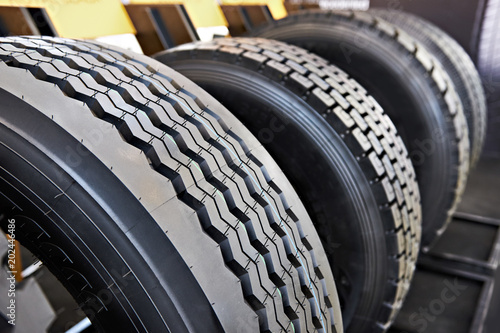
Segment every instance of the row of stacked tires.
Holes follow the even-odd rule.
[[[384,332],[390,327],[409,290],[419,251],[425,251],[446,228],[463,192],[469,170],[478,162],[484,136],[486,111],[480,80],[471,60],[455,41],[433,25],[409,14],[385,10],[363,12],[300,12],[255,31],[253,37],[220,39],[183,45],[153,56],[157,60],[94,42],[42,37],[10,37],[0,39],[0,223],[15,220],[18,240],[44,263],[74,297],[97,330],[113,332],[343,332]]]

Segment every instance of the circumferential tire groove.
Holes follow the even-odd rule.
[[[353,41],[366,35],[372,39],[377,38],[380,44],[390,45],[392,52],[397,52],[400,58],[405,60],[407,65],[412,67],[416,75],[424,76],[427,85],[439,97],[437,101],[440,105],[446,125],[444,130],[447,139],[450,143],[450,158],[454,163],[449,163],[451,171],[445,176],[452,185],[442,190],[444,199],[440,206],[442,206],[436,216],[424,218],[424,225],[422,241],[426,250],[433,240],[443,232],[451,220],[451,216],[456,209],[464,190],[469,169],[469,145],[467,123],[462,105],[452,81],[436,57],[429,53],[425,47],[399,27],[370,12],[342,11],[327,11],[311,10],[292,15],[253,31],[253,35],[287,40],[285,36],[280,30],[278,35],[274,29],[281,29],[305,22],[313,24],[339,26],[353,31],[358,37],[352,37]],[[425,210],[433,204],[427,201],[428,191],[421,191]],[[357,45],[354,41],[351,45]],[[442,132],[435,135],[442,135]],[[337,44],[342,44],[341,40]]]
[[[250,260],[252,259],[249,257],[249,261],[252,261],[254,260]],[[207,192],[206,194],[210,196],[209,192],[208,194]],[[139,145],[138,145],[139,147],[141,146]],[[181,193],[181,195],[182,195],[182,194]],[[269,293],[268,292],[268,294],[269,294]]]
[[[442,89],[433,74],[438,71],[436,64],[438,61],[434,56],[427,52],[423,46],[419,50],[418,44],[415,40],[413,43],[414,47],[414,51],[409,51],[401,44],[408,52],[414,56],[414,60],[420,62],[421,66],[425,68],[425,66],[417,57],[418,53],[425,52],[425,57],[428,57],[432,65],[428,70],[426,67],[426,71],[435,86],[437,87],[447,106],[447,117],[451,118],[454,125],[454,135],[458,148],[458,178],[456,182],[455,193],[453,200],[444,224],[435,233],[441,234],[450,222],[453,213],[456,209],[465,188],[466,181],[469,168],[469,150],[467,130],[467,125],[462,106],[459,100],[458,96],[446,71],[439,67],[439,75],[444,79],[444,86]],[[407,38],[413,39],[403,31],[394,26],[396,33],[392,36],[395,42],[401,43],[399,37],[403,35]],[[383,34],[390,37],[387,33],[379,28],[379,22],[373,15],[369,15],[374,23],[373,28],[379,30]],[[355,13],[351,19],[356,19]],[[386,22],[386,21],[380,18],[380,22]],[[452,95],[448,99],[446,95]],[[456,110],[454,115],[452,110]],[[452,103],[456,104],[453,107]]]
[[[295,218],[290,220],[286,214],[289,209],[276,190],[276,186],[261,187],[261,191],[252,191],[260,198],[265,197],[261,200],[255,200],[257,206],[253,206],[244,200],[244,194],[240,191],[244,188],[252,192],[251,188],[260,185],[262,181],[268,181],[265,178],[266,173],[262,174],[253,169],[251,160],[257,161],[252,155],[248,160],[242,159],[239,150],[234,147],[241,140],[233,134],[232,139],[237,142],[231,142],[227,137],[232,135],[226,132],[223,137],[217,133],[217,127],[213,125],[212,120],[207,118],[208,112],[202,111],[201,120],[206,119],[210,124],[217,138],[215,139],[219,144],[227,142],[225,150],[233,148],[232,152],[239,161],[237,165],[232,158],[233,165],[227,164],[230,170],[236,170],[241,171],[242,166],[247,170],[244,177],[241,172],[235,172],[231,177],[218,162],[216,165],[223,177],[221,180],[215,177],[209,168],[207,160],[199,155],[201,150],[207,152],[211,159],[218,161],[209,150],[204,149],[196,140],[190,129],[186,129],[189,134],[196,143],[200,149],[198,152],[192,151],[184,151],[185,156],[190,158],[189,162],[182,161],[171,153],[167,144],[169,140],[163,140],[163,144],[166,151],[170,158],[178,163],[178,167],[172,166],[164,165],[159,158],[155,148],[152,144],[154,140],[162,140],[167,135],[173,134],[177,138],[183,136],[174,129],[169,134],[164,131],[163,135],[158,136],[153,133],[148,132],[142,122],[138,119],[140,112],[146,112],[139,107],[139,103],[135,103],[129,104],[127,100],[122,100],[128,105],[136,109],[132,113],[122,110],[122,115],[115,115],[105,114],[102,107],[97,102],[99,94],[106,95],[113,91],[122,91],[122,94],[128,90],[122,87],[130,83],[116,77],[112,71],[107,72],[116,80],[120,81],[117,85],[113,85],[107,82],[105,93],[97,90],[92,90],[94,87],[87,86],[80,76],[83,72],[92,76],[91,72],[99,68],[108,70],[101,60],[107,61],[106,65],[110,65],[117,69],[126,76],[131,77],[130,80],[136,79],[138,81],[144,80],[147,77],[152,77],[155,73],[148,74],[144,73],[138,75],[134,74],[132,70],[124,70],[124,67],[120,68],[119,60],[113,58],[110,54],[100,55],[98,50],[81,50],[79,46],[73,46],[71,41],[63,40],[60,42],[46,42],[42,39],[31,39],[27,46],[22,44],[23,39],[12,42],[8,39],[2,41],[2,46],[6,45],[10,42],[12,46],[16,43],[25,48],[35,47],[43,51],[39,54],[43,56],[48,55],[46,63],[52,65],[55,77],[51,77],[45,73],[40,73],[39,68],[43,61],[39,61],[35,63],[16,64],[10,63],[9,65],[15,67],[26,67],[33,70],[35,76],[39,79],[55,83],[71,97],[81,100],[89,105],[97,116],[102,116],[103,120],[110,122],[115,125],[122,134],[125,140],[143,151],[150,161],[156,160],[156,165],[152,165],[155,169],[168,178],[171,179],[178,192],[179,199],[195,210],[202,224],[209,235],[221,245],[226,239],[223,231],[215,231],[212,226],[208,227],[210,221],[203,221],[206,215],[203,208],[207,205],[187,192],[187,190],[193,190],[193,187],[185,188],[182,181],[179,176],[180,167],[185,168],[192,179],[198,191],[203,194],[203,198],[210,198],[219,213],[219,218],[232,228],[232,224],[224,220],[220,206],[217,202],[217,191],[220,191],[220,186],[227,180],[236,186],[238,194],[251,211],[255,212],[254,207],[262,207],[261,209],[268,207],[273,210],[278,221],[274,221],[274,225],[278,226],[277,228],[282,230],[285,235],[281,240],[285,245],[290,240],[292,244],[300,244],[301,240],[306,238],[301,234],[300,227],[296,231],[293,225],[301,223]],[[283,270],[283,274],[287,274],[290,281],[291,287],[279,286],[280,293],[284,299],[285,303],[290,303],[287,299],[290,293],[304,313],[310,313],[317,329],[321,329],[321,325],[328,331],[327,325],[317,322],[327,320],[328,314],[327,306],[319,298],[327,297],[326,291],[321,289],[314,281],[318,281],[314,273],[313,265],[314,259],[312,253],[308,253],[312,258],[312,262],[309,262],[310,259],[305,257],[304,253],[309,251],[297,247],[288,245],[289,251],[285,256],[281,255],[277,245],[272,237],[265,234],[269,241],[273,243],[275,250],[274,256],[278,258],[280,265]],[[278,311],[279,306],[275,303],[273,295],[276,295],[277,285],[272,292],[266,289],[261,279],[260,269],[264,269],[269,274],[273,273],[272,269],[274,265],[267,260],[263,268],[259,268],[259,257],[254,257],[246,253],[243,249],[242,241],[238,232],[236,233],[241,251],[247,255],[250,262],[254,263],[256,268],[261,287],[265,290],[266,294],[272,298],[274,311],[274,316],[280,327],[284,330],[288,329],[293,321],[295,326],[298,330],[303,324],[294,313],[297,310],[290,307]],[[94,57],[96,61],[87,62],[90,66],[90,68],[81,67],[78,74],[61,73],[58,68],[54,65],[53,60],[69,59],[71,57],[80,57],[80,60],[87,61],[89,57],[81,57],[83,53]],[[163,95],[159,94],[155,94],[154,90],[158,93],[159,87],[152,82],[150,84],[155,85],[154,89],[148,90],[159,99],[175,98],[179,102],[189,106],[191,110],[193,118],[197,116],[195,110],[185,98],[178,91],[182,91],[182,87],[173,87],[180,88],[175,91],[170,90],[165,86],[164,82],[159,81],[159,85],[167,92]],[[192,166],[195,159],[204,164],[205,174],[201,171],[203,178],[209,178],[205,181],[213,187],[214,192],[206,190],[203,185],[199,183],[201,180]],[[68,84],[68,78],[77,77],[81,82],[83,88],[92,91],[91,95],[80,94],[72,85]],[[298,273],[290,273],[293,268],[291,262],[288,270],[281,258],[289,255],[292,258],[298,257],[302,264],[294,271]],[[129,125],[129,123],[134,116],[140,128],[148,137],[136,137]],[[5,50],[7,53],[1,53],[0,58],[5,59],[14,59],[23,55],[22,49],[18,50]],[[55,47],[57,46],[57,50],[65,49],[67,52],[60,54],[51,54],[46,44]],[[260,311],[259,315],[262,319],[262,324],[261,328],[264,332],[267,328],[267,321],[265,312]],[[190,120],[190,116],[182,123],[177,123],[178,126],[184,127],[189,123],[199,130],[199,125]],[[260,247],[256,245],[255,249],[259,255],[263,256],[270,252],[269,250],[265,251]],[[228,258],[232,258],[231,249],[225,249],[221,246],[221,250]],[[255,309],[265,307],[262,303],[255,303],[255,299],[251,299],[250,303],[255,305]],[[288,320],[279,319],[278,312],[284,311]],[[307,297],[304,291],[309,291],[314,287],[313,297]],[[211,145],[223,155],[224,155],[220,145]],[[116,105],[112,99],[108,99],[110,103],[119,110],[122,106]],[[254,183],[248,179],[250,172],[254,174]],[[238,185],[236,179],[242,179],[244,185]],[[238,276],[239,268],[232,268],[233,272]],[[272,213],[266,213],[268,218],[274,218]],[[279,210],[275,210],[271,206],[271,201]],[[316,301],[311,299],[307,302],[302,300],[315,297]],[[260,220],[261,229],[264,231],[263,222]],[[133,95],[129,93],[124,96],[128,98]],[[300,284],[304,290],[298,292]],[[155,100],[148,100],[148,103],[155,103]],[[314,316],[320,317],[315,323]],[[96,86],[101,86],[99,82],[95,81]],[[137,89],[143,98],[147,98]],[[263,166],[257,166],[262,172]],[[323,305],[315,304],[319,300]],[[180,147],[173,139],[174,145]],[[223,202],[227,204],[225,199],[222,197]],[[228,196],[232,196],[227,189]],[[242,286],[246,283],[242,279]],[[88,46],[94,44],[84,43]],[[265,268],[268,263],[270,268]],[[137,68],[134,64],[128,64]],[[234,178],[236,174],[240,177]],[[298,279],[296,274],[302,278]],[[304,329],[308,330],[307,325]],[[140,72],[141,68],[136,70]],[[93,47],[101,48],[94,45]],[[252,290],[249,286],[247,289]],[[115,66],[112,62],[116,62]],[[278,198],[274,197],[278,194]],[[306,317],[305,321],[309,321]],[[100,73],[102,80],[102,73]]]
[[[299,301],[296,295],[296,301],[299,302]],[[291,277],[292,277],[289,273],[288,275]],[[292,280],[292,284],[293,286],[293,282]],[[289,272],[286,270],[285,270],[285,271]],[[238,168],[238,170],[239,170],[239,169]],[[286,223],[286,220],[285,221]],[[299,304],[300,304],[301,303],[299,303]]]
[[[30,221],[32,223],[23,222],[19,227],[19,231],[32,227],[35,225],[38,230],[35,232],[25,232],[25,239],[22,241],[32,242],[34,246],[42,248],[51,245],[51,236],[35,221],[28,217],[23,215],[23,210],[16,204],[9,199],[20,213],[12,212],[13,216],[24,221],[23,217]],[[67,235],[67,232],[62,229],[54,220],[55,217],[60,220],[64,224],[69,227],[73,234],[77,236],[69,225],[56,213],[54,218],[48,215],[47,212],[55,212],[49,204],[44,201],[34,192],[20,180],[18,179],[2,167],[0,168],[17,182],[20,186],[25,188],[41,201],[40,203],[44,205],[46,209],[44,209],[30,199],[12,184],[1,176],[0,179],[8,184],[27,200],[30,201],[40,214],[52,221],[53,225],[57,226],[59,231]],[[92,296],[87,298],[86,301],[79,303],[78,306],[81,309],[90,301],[100,300],[100,298],[94,293],[84,289],[92,289],[92,285],[82,276],[85,283],[78,291],[79,296],[85,293]],[[63,260],[64,266],[59,266],[59,270],[69,269],[77,273],[79,273],[73,269],[74,266],[72,260],[61,249],[56,248],[61,251],[68,260]],[[41,258],[46,265],[53,260],[54,257],[61,252],[49,250],[44,252],[44,256]],[[56,187],[62,193],[68,190],[63,190],[56,185],[53,181],[32,164],[28,162],[28,164],[48,182],[52,186]],[[70,198],[65,195],[96,229],[102,234],[102,232],[80,207],[76,204]],[[99,272],[99,276],[102,280],[111,279],[113,282],[115,277],[104,267],[103,267],[106,274],[106,278]],[[133,311],[135,312],[134,307],[125,296],[124,299]],[[123,262],[135,278],[135,274],[131,271],[128,263],[122,258]],[[3,145],[21,158],[24,158],[10,147]],[[102,306],[98,311],[107,310],[101,300],[101,302]],[[130,321],[138,332],[139,330],[133,320]],[[139,320],[144,330],[147,330],[143,322]],[[125,308],[121,300],[120,301],[120,307]],[[91,253],[97,260],[98,256],[91,252]],[[119,293],[123,293],[122,292],[118,285],[117,285]],[[113,245],[105,238],[104,239],[114,248]],[[113,289],[109,289],[114,295],[115,291]],[[85,256],[85,254],[79,249],[80,253]],[[38,241],[34,243],[33,238]],[[41,238],[43,242],[39,242]],[[71,279],[71,277],[67,277],[67,279]],[[60,260],[55,259],[55,260],[60,262]]]
[[[257,71],[270,79],[294,91],[300,98],[309,103],[314,103],[315,92],[329,95],[325,98],[335,99],[330,105],[328,102],[316,103],[316,111],[327,120],[341,136],[360,164],[368,163],[369,170],[365,168],[365,173],[373,188],[379,186],[383,194],[378,197],[381,214],[386,214],[385,233],[396,238],[386,238],[388,248],[397,248],[396,252],[389,253],[387,260],[396,260],[398,271],[403,273],[395,278],[391,277],[386,281],[387,287],[396,284],[394,298],[385,304],[391,304],[391,311],[382,314],[377,325],[387,327],[399,309],[412,277],[419,248],[421,225],[420,198],[414,170],[404,146],[394,126],[375,101],[367,97],[366,91],[342,71],[323,60],[299,48],[275,41],[258,38],[234,38],[227,40],[222,39],[207,43],[194,43],[167,51],[156,56],[160,60],[167,64],[171,64],[176,68],[176,61],[204,59],[226,62]],[[359,150],[360,141],[354,135],[363,135],[369,143],[369,149]],[[375,162],[369,159],[374,156],[383,168],[381,173],[376,172]],[[299,93],[293,88],[298,76],[303,84]],[[255,61],[245,66],[245,57]],[[279,75],[269,69],[273,67],[279,68]],[[217,60],[222,57],[224,52],[229,59]],[[288,61],[293,61],[297,65],[288,65]],[[324,83],[325,79],[336,82]],[[359,118],[351,117],[355,112]],[[393,245],[398,242],[404,246]]]
[[[203,214],[199,214],[199,209],[196,209],[197,205],[203,206],[195,198],[191,196],[185,191],[181,191],[178,196],[189,206],[196,210],[201,221],[203,221]],[[132,140],[128,142],[139,148],[144,151],[146,155],[148,155],[147,151],[149,150],[146,142],[136,142]],[[199,189],[206,195],[203,197],[212,197],[212,194],[208,193],[202,188]],[[121,128],[125,123],[116,122],[112,124],[114,124],[117,128]],[[256,264],[254,260],[247,254],[248,262]],[[56,84],[60,83],[64,84],[66,82],[64,80],[68,75],[59,82],[50,80]],[[196,178],[192,172],[188,165],[182,165],[189,169],[193,178]],[[229,225],[230,225],[220,214],[219,216],[220,218]],[[261,304],[257,304],[255,309],[263,307]],[[240,240],[240,248],[244,253],[242,245]],[[269,291],[268,291],[263,288],[266,291],[267,295],[270,295]],[[79,99],[85,102],[84,98],[77,98]],[[229,252],[228,257],[231,258],[230,249]],[[65,86],[64,85],[60,88],[64,90]],[[121,133],[125,136],[127,136],[127,133]],[[171,155],[169,156],[175,160],[175,158]],[[109,89],[116,88],[111,86]],[[178,163],[182,164],[181,162],[176,160]],[[237,269],[233,268],[236,273]],[[158,165],[154,165],[154,167],[158,167]],[[229,261],[232,259],[225,259]],[[231,264],[230,267],[234,267]],[[209,223],[208,221],[204,223]]]
[[[421,43],[438,59],[443,67],[449,75],[455,87],[457,93],[462,102],[465,115],[469,129],[471,154],[470,153],[471,169],[476,164],[480,156],[485,137],[487,112],[484,92],[480,77],[476,69],[474,64],[463,48],[451,37],[435,25],[415,15],[401,11],[375,8],[370,10],[370,14],[381,18],[399,27],[404,30]]]

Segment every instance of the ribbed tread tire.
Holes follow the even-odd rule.
[[[481,14],[483,16],[476,19],[481,21],[479,32],[477,50],[476,61],[484,86],[487,97],[488,109],[488,125],[486,143],[485,145],[488,155],[496,157],[500,156],[500,134],[497,129],[500,124],[500,34],[497,33],[500,29],[500,0],[484,0],[484,8]]]
[[[370,13],[383,19],[399,27],[425,46],[429,52],[431,52],[441,64],[446,71],[454,85],[457,93],[461,100],[463,107],[469,130],[469,134],[471,166],[472,169],[477,163],[481,154],[486,132],[487,114],[486,99],[480,76],[474,64],[469,56],[463,48],[450,36],[432,23],[417,16],[397,10],[381,9],[376,8],[369,11]]]
[[[276,41],[259,38],[233,38],[229,39],[217,39],[211,42],[186,44],[153,56],[190,78],[213,94],[220,72],[215,68],[217,63],[236,65],[225,69],[227,73],[235,73],[235,66],[254,71],[292,92],[299,101],[303,100],[327,122],[339,135],[358,164],[371,188],[371,194],[375,199],[386,235],[384,239],[389,270],[388,279],[381,285],[369,285],[374,289],[383,290],[383,303],[373,305],[367,312],[356,309],[352,318],[344,318],[344,325],[348,331],[355,327],[364,327],[372,331],[384,331],[389,327],[401,306],[411,282],[419,249],[421,230],[421,212],[419,192],[414,170],[405,147],[394,126],[377,102],[354,80],[341,70],[319,57],[301,48]],[[294,162],[276,158],[283,171],[295,167]],[[366,305],[372,297],[368,291],[363,294],[359,303]],[[324,234],[329,228],[317,227],[323,240],[332,239]],[[329,222],[317,217],[310,211],[315,224]],[[350,313],[353,306],[346,302],[343,309]],[[254,91],[249,89],[247,98],[252,98]],[[229,108],[238,117],[240,111]],[[215,78],[210,82],[202,77]],[[228,107],[223,97],[219,100]],[[320,200],[337,200],[329,197]],[[332,261],[335,266],[335,249]],[[350,326],[350,320],[358,322]],[[291,177],[292,185],[298,186]],[[341,240],[340,246],[349,239]],[[250,121],[241,119],[246,125]],[[314,206],[313,201],[305,205]],[[332,244],[324,244],[328,249]],[[372,326],[364,326],[368,321]],[[289,138],[290,144],[296,144]]]
[[[218,304],[231,313],[231,301],[243,297],[254,313],[250,320],[257,321],[261,332],[305,332],[342,330],[341,322],[333,322],[339,308],[335,290],[326,290],[334,281],[326,281],[319,264],[325,254],[321,247],[313,249],[309,240],[318,235],[306,236],[304,230],[311,222],[308,218],[299,221],[285,199],[296,194],[283,193],[238,134],[248,135],[237,127],[231,129],[227,124],[242,126],[230,117],[219,103],[208,107],[207,95],[188,80],[153,60],[121,49],[105,47],[101,44],[57,38],[13,37],[0,39],[0,65],[15,68],[21,73],[28,71],[38,80],[54,83],[68,97],[81,101],[93,115],[114,126],[125,142],[139,149],[150,164],[175,190],[175,197],[190,208],[191,219],[197,219],[205,233],[211,237],[226,266],[234,274],[233,282],[241,284],[241,294],[226,295],[226,304]],[[166,233],[169,223],[167,214],[158,222]],[[200,278],[218,279],[217,271]],[[196,244],[186,244],[183,251],[190,247],[193,254]],[[239,325],[239,329],[246,331],[252,325]],[[194,252],[199,260],[203,261],[203,254]],[[246,318],[233,318],[235,322],[249,320]],[[139,173],[129,177],[145,177]]]
[[[371,66],[371,70],[378,69],[380,65],[372,60],[368,60],[363,64],[353,63],[354,56],[360,52],[366,52],[371,55],[373,45],[366,47],[367,39],[372,43],[376,41],[378,45],[374,51],[378,55],[387,52],[385,57],[405,64],[405,74],[410,76],[406,80],[418,80],[419,84],[425,84],[427,91],[433,91],[434,102],[440,109],[436,115],[443,124],[441,128],[433,128],[438,133],[430,133],[430,137],[423,139],[407,140],[406,144],[417,174],[422,202],[422,245],[425,249],[444,231],[459,203],[464,190],[469,170],[469,151],[468,128],[462,105],[451,80],[437,59],[412,37],[394,25],[367,12],[349,11],[332,11],[310,10],[291,15],[252,32],[253,36],[275,39],[294,44],[322,56],[345,71],[366,87],[369,93],[375,96],[388,114],[392,117],[399,132],[406,141],[404,132],[412,130],[395,122],[394,116],[404,117],[403,110],[389,110],[391,95],[379,96],[376,92],[376,85],[371,86],[364,73],[354,73],[359,65]],[[420,145],[435,144],[433,155],[437,169],[426,167],[429,154]],[[330,40],[314,41],[314,31],[322,36],[333,36]],[[330,55],[338,52],[343,54],[343,60]],[[439,147],[448,150],[445,155],[437,153]],[[434,181],[428,182],[421,179],[432,176]],[[400,71],[399,79],[402,85],[404,77]],[[343,34],[340,40],[335,39],[338,34]],[[439,171],[439,177],[432,175]]]

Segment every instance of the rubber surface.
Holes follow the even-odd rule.
[[[387,329],[401,305],[411,281],[419,248],[421,225],[419,193],[414,171],[405,148],[392,123],[372,97],[356,82],[341,70],[303,49],[280,42],[258,38],[215,39],[211,42],[188,44],[157,54],[156,58],[180,72],[199,84],[220,101],[253,132],[271,153],[301,196],[313,220],[327,250],[338,285],[342,307],[344,325],[349,332],[380,331]]]
[[[486,79],[497,78],[500,76],[500,59],[499,61],[500,38],[497,33],[499,27],[500,9],[500,1],[496,0],[488,0],[484,9],[484,13],[482,19],[482,25],[480,31],[479,43],[478,47],[477,58],[478,67],[481,73]],[[495,80],[487,80],[486,83],[495,83]]]
[[[437,236],[443,232],[459,202],[465,186],[469,167],[469,145],[467,124],[460,100],[449,77],[438,61],[419,43],[405,32],[389,23],[366,12],[338,11],[305,11],[285,18],[255,31],[253,35],[280,40],[305,48],[325,58],[345,71],[364,86],[371,95],[378,101],[394,123],[407,147],[416,171],[422,202],[423,225],[422,238],[422,247],[427,248]]]
[[[395,10],[381,9],[371,9],[370,13],[383,19],[399,27],[409,34],[424,46],[441,64],[446,71],[454,85],[457,93],[462,103],[469,130],[470,155],[472,168],[476,165],[480,157],[486,133],[487,113],[486,101],[481,79],[472,60],[466,52],[454,39],[432,23],[417,16],[407,13]]]
[[[17,116],[7,105],[0,108],[2,128],[0,141],[12,134],[11,145],[21,142],[36,154],[25,153],[16,163],[12,158],[1,159],[10,163],[7,172],[40,164],[30,156],[40,157],[61,174],[66,182],[60,194],[46,193],[57,201],[85,198],[83,212],[89,215],[103,213],[107,220],[101,228],[121,229],[115,232],[105,230],[99,235],[124,250],[116,254],[134,263],[143,261],[143,270],[132,270],[145,297],[133,312],[108,307],[99,308],[91,318],[95,324],[114,331],[119,324],[125,327],[122,331],[236,331],[240,332],[271,331],[343,331],[335,287],[326,256],[308,215],[283,174],[255,138],[226,110],[206,93],[181,75],[149,58],[93,42],[80,42],[57,38],[13,37],[0,39],[0,87],[30,107],[32,113],[26,117]],[[73,281],[74,272],[61,269],[68,260],[91,287],[104,284],[110,290],[114,285],[107,275],[97,275],[92,259],[77,257],[80,249],[90,248],[105,271],[113,253],[96,235],[97,230],[78,219],[66,219],[70,228],[77,228],[69,235],[47,235],[68,258],[57,257],[46,263],[88,311],[86,298],[103,305],[100,294],[82,292],[80,282]],[[16,202],[20,186],[2,181],[2,216],[7,218],[8,206]],[[171,254],[160,251],[170,240],[189,269],[184,273],[168,263]],[[134,307],[138,291],[127,285],[121,297],[110,297],[109,305],[121,301]],[[25,186],[34,196],[45,195],[46,185],[37,180],[46,178],[39,176]],[[189,282],[200,290],[208,309],[189,295]],[[36,237],[30,250],[43,257],[48,255]],[[163,316],[178,316],[181,324],[171,327],[161,322]],[[28,202],[25,211],[31,221],[37,222],[36,208]],[[67,204],[42,210],[47,216],[65,211]],[[167,310],[162,292],[177,296]],[[130,213],[121,220],[117,216],[130,209]],[[59,181],[55,176],[47,177],[49,182]],[[127,315],[135,323],[135,327],[127,322]],[[153,228],[142,222],[149,219]],[[154,312],[155,301],[161,303]],[[113,181],[102,181],[109,176]]]
[[[498,32],[500,28],[500,0],[484,0],[485,6],[477,20],[481,22],[478,39],[478,45],[476,63],[482,79],[488,103],[488,128],[485,149],[488,155],[495,157],[500,156],[500,135],[497,128],[500,124],[500,36]]]
[[[202,290],[177,251],[148,213],[121,183],[94,157],[72,137],[32,106],[5,90],[0,88],[1,106],[0,137],[0,198],[1,224],[4,229],[9,221],[14,221],[16,238],[42,260],[69,290],[99,331],[175,331],[184,332],[200,330],[206,325],[216,332],[223,330]],[[78,149],[86,158],[77,162],[68,158],[67,148]],[[194,311],[205,318],[204,323],[195,321],[185,314]],[[145,246],[152,241],[163,255],[159,257]],[[62,166],[46,155],[72,165],[71,170],[64,170]],[[69,173],[76,173],[80,181],[76,181]],[[29,133],[38,134],[34,143]],[[198,307],[189,309],[194,302]],[[115,189],[110,194],[109,188]],[[167,288],[174,285],[176,289]]]

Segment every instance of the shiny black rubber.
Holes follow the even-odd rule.
[[[201,332],[206,326],[215,331],[223,331],[207,299],[188,267],[172,244],[141,204],[99,160],[64,130],[29,104],[0,88],[0,200],[1,224],[4,229],[9,220],[14,220],[16,238],[26,247],[40,258],[71,293],[99,331],[145,332],[150,331],[187,332],[193,330]],[[68,162],[67,147],[77,147],[85,157],[76,163],[61,164],[57,160]],[[198,321],[199,315],[206,320]],[[194,318],[188,313],[197,313]],[[149,244],[156,244],[154,250]]]
[[[368,12],[338,11],[304,11],[274,22],[252,32],[252,35],[284,41],[304,48],[323,57],[341,68],[364,86],[368,92],[377,100],[394,123],[407,147],[417,175],[422,201],[422,217],[423,221],[422,240],[422,247],[428,247],[435,238],[443,232],[459,202],[465,186],[469,167],[469,145],[468,128],[461,102],[449,77],[437,59],[416,40],[399,28]]]
[[[0,166],[4,172],[1,190],[3,222],[12,216],[22,222],[20,228],[34,228],[21,232],[31,244],[30,250],[41,257],[79,302],[97,328],[107,331],[191,332],[316,330],[320,332],[341,331],[337,296],[326,257],[309,218],[280,170],[249,132],[219,104],[192,82],[150,58],[97,43],[45,37],[11,37],[0,39],[0,87],[15,97],[19,103],[29,104],[29,114],[18,113],[16,105],[2,104],[0,141],[5,142]]]
[[[371,9],[371,13],[399,27],[421,43],[428,51],[432,53],[441,64],[446,71],[454,85],[457,93],[462,103],[469,130],[469,134],[471,166],[472,169],[477,163],[481,154],[486,133],[487,117],[487,111],[485,95],[479,74],[474,64],[469,56],[463,48],[450,36],[442,30],[430,22],[417,16],[397,10],[381,9]]]
[[[371,96],[356,82],[339,69],[305,50],[281,42],[257,38],[216,39],[212,42],[187,44],[156,55],[157,59],[179,71],[200,85],[220,101],[254,133],[275,158],[301,197],[313,220],[329,256],[341,299],[344,325],[349,332],[386,330],[399,309],[410,284],[419,248],[420,228],[420,205],[418,188],[413,168],[400,138],[391,122]]]

